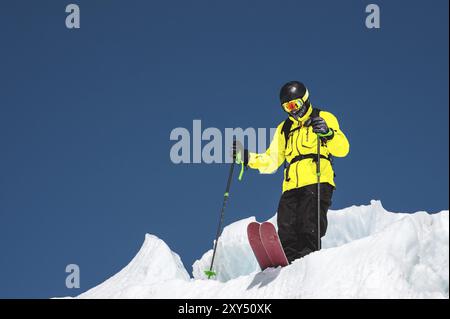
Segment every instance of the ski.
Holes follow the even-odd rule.
[[[260,235],[260,223],[256,222],[251,222],[247,227],[247,234],[249,243],[251,247],[261,269],[262,270],[272,266],[272,262],[269,257],[262,243]]]
[[[283,267],[289,264],[280,241],[275,227],[272,223],[268,222],[263,222],[259,228],[261,241],[269,258],[272,262],[271,267],[283,266]]]

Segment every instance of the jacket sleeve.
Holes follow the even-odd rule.
[[[248,166],[254,169],[258,169],[261,174],[270,174],[276,172],[279,166],[284,162],[285,158],[285,139],[282,132],[282,128],[284,121],[278,125],[271,143],[269,147],[265,153],[257,154],[259,153],[249,153],[249,159]]]
[[[339,157],[345,157],[349,152],[349,144],[348,140],[345,135],[341,130],[337,119],[332,113],[323,111],[319,114],[326,122],[329,128],[334,131],[334,136],[331,140],[327,141],[327,147],[332,156]]]

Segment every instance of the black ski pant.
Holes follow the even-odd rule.
[[[277,215],[278,233],[287,258],[290,263],[296,259],[303,257],[312,252],[318,250],[318,238],[317,233],[318,229],[317,224],[318,219],[317,196],[317,183],[299,188],[290,190],[283,193],[280,200]],[[331,201],[334,188],[331,184],[325,183],[321,183],[321,203],[320,222],[321,238],[325,235],[327,227],[327,213],[328,209],[331,205]]]

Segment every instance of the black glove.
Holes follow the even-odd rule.
[[[230,151],[230,155],[236,163],[240,164],[239,158],[244,164],[244,166],[248,166],[248,159],[249,157],[248,150],[244,148],[241,142],[237,140],[233,141],[233,145]]]
[[[312,126],[313,132],[319,135],[319,137],[324,138],[327,140],[333,139],[334,135],[334,131],[328,127],[328,126],[324,119],[320,117],[316,117],[308,120],[305,124],[307,126]]]

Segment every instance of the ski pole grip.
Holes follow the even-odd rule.
[[[241,181],[242,181],[244,172],[244,167],[245,169],[244,163],[242,160],[240,164],[241,165],[240,174],[239,172],[238,180]]]

